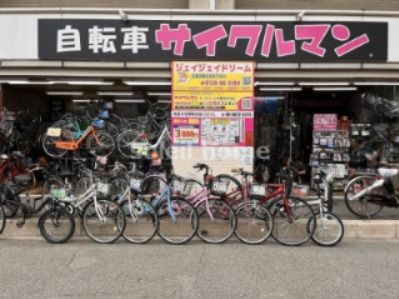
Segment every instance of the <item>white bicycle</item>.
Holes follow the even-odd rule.
[[[167,126],[165,126],[157,140],[154,144],[151,144],[146,133],[139,133],[135,130],[129,130],[125,131],[118,136],[117,141],[117,147],[120,154],[126,158],[131,159],[136,159],[144,157],[149,157],[151,151],[159,148],[162,150],[166,150],[170,140],[170,136],[169,131]]]
[[[80,194],[73,194],[73,190],[69,184],[65,185],[52,185],[50,188],[50,195],[58,201],[64,204],[68,212],[74,215],[77,213],[81,218],[84,230],[89,238],[96,242],[105,244],[114,242],[120,238],[124,232],[126,225],[126,219],[123,210],[116,202],[105,199],[98,199],[97,194],[99,193],[106,194],[109,186],[90,177],[89,180],[84,180],[90,182],[86,187],[84,192]]]

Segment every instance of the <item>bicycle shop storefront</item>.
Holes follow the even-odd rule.
[[[110,137],[110,150],[100,153],[112,160],[131,161],[139,155],[149,158],[143,167],[158,167],[161,162],[158,156],[168,156],[167,147],[171,144],[171,158],[177,173],[184,175],[197,175],[191,168],[197,162],[209,163],[215,173],[230,172],[232,168],[262,169],[261,177],[266,180],[290,161],[306,172],[301,180],[310,181],[320,165],[327,165],[338,174],[337,188],[342,188],[349,176],[351,167],[369,167],[363,160],[357,165],[351,155],[352,150],[378,140],[398,141],[395,125],[396,91],[397,44],[390,38],[395,34],[397,18],[370,16],[362,20],[357,15],[324,17],[313,15],[298,22],[295,15],[281,16],[256,15],[250,11],[240,17],[223,12],[223,21],[215,22],[212,15],[198,14],[195,21],[187,21],[189,15],[165,13],[155,16],[147,11],[140,17],[131,12],[127,21],[112,12],[74,15],[46,12],[45,17],[33,14],[27,19],[24,14],[8,13],[0,20],[2,25],[1,36],[9,40],[1,51],[2,106],[6,109],[2,119],[3,152],[22,151],[32,160],[45,156],[69,155],[71,151],[43,151],[43,134],[58,134],[47,129],[62,127],[66,122],[70,132],[69,140],[81,135],[88,125],[95,123]],[[127,145],[144,134],[150,148],[140,153]],[[395,164],[398,155],[393,147],[383,149],[383,159]],[[80,150],[73,153],[81,156],[90,155],[90,140],[95,143],[89,134]],[[5,121],[15,124],[15,131],[11,132]],[[167,129],[172,134],[169,141]],[[21,29],[13,33],[12,28]]]

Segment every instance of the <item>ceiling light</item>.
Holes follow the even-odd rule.
[[[88,103],[92,101],[93,100],[87,99],[73,99],[72,101],[75,103]]]
[[[295,82],[268,82],[256,81],[255,84],[255,86],[291,86],[295,85]]]
[[[97,80],[59,80],[55,81],[52,81],[54,85],[55,84],[59,84],[76,85],[114,85],[114,82],[109,81]]]
[[[349,86],[350,84],[350,82],[332,82],[334,81],[328,82],[323,82],[319,81],[317,82],[299,82],[298,85],[303,86]]]
[[[47,91],[46,94],[52,96],[65,96],[70,95],[75,96],[79,96],[83,95],[83,91]]]
[[[159,100],[158,103],[171,103],[171,101],[169,100]]]
[[[124,80],[123,83],[130,86],[142,86],[140,85],[147,86],[167,86],[171,85],[171,82],[169,81],[140,81]]]
[[[12,85],[51,85],[55,83],[52,81],[41,81],[35,80],[37,81],[25,80],[1,80],[0,83],[6,83]]]
[[[372,81],[368,82],[355,82],[352,84],[359,86],[374,86],[378,85],[385,86],[392,86],[399,85],[399,82],[391,82],[387,81],[381,82],[375,82]]]
[[[115,102],[118,103],[144,103],[147,102],[143,99],[116,99]]]
[[[147,95],[150,96],[171,96],[171,92],[147,92]]]
[[[268,87],[266,88],[261,88],[258,90],[263,91],[300,91],[303,89],[300,87]]]
[[[255,97],[255,100],[258,101],[270,101],[283,100],[286,98],[283,96],[269,96],[265,97]]]
[[[314,87],[313,90],[316,91],[356,91],[357,89],[357,87]]]
[[[130,96],[134,95],[134,92],[130,91],[99,91],[98,90],[97,95],[102,96]]]

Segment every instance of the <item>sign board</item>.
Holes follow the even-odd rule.
[[[126,21],[107,19],[38,19],[39,58],[57,60],[95,60],[128,61],[215,60],[239,60],[285,62],[329,62],[352,61],[387,61],[388,27],[387,22],[333,22],[329,21],[309,22],[271,22],[183,21],[135,20]],[[230,70],[230,76],[235,76],[234,72]]]

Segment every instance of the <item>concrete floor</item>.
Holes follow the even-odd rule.
[[[260,246],[247,246],[231,240],[228,244],[211,246],[196,241],[184,246],[172,246],[156,241],[144,246],[135,246],[122,242],[112,245],[103,246],[86,241],[76,241],[60,246],[53,246],[40,241],[1,240],[0,253],[0,270],[1,298],[174,298],[349,298],[397,298],[399,294],[399,285],[397,281],[397,271],[399,267],[398,250],[399,242],[354,241],[345,241],[335,248],[321,248],[310,243],[302,247],[290,248],[276,245],[270,241]]]

